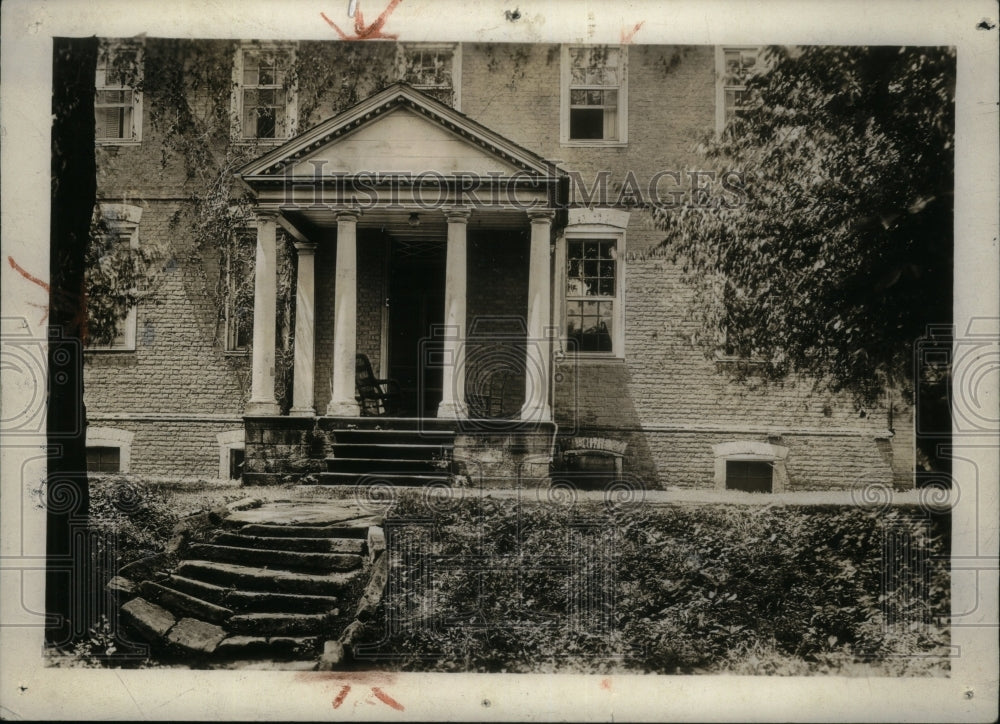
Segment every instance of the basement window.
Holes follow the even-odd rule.
[[[772,463],[768,461],[738,460],[726,460],[726,489],[755,493],[771,493],[773,488],[773,470]]]
[[[117,473],[121,471],[121,449],[118,447],[104,446],[88,446],[86,449],[86,465],[88,473]]]

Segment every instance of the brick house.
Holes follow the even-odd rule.
[[[733,191],[700,174],[693,149],[699,137],[739,111],[741,80],[756,60],[755,49],[702,46],[618,46],[189,41],[147,40],[132,57],[133,74],[116,72],[111,60],[122,44],[107,42],[97,76],[99,200],[103,216],[124,244],[157,246],[164,255],[151,294],[129,311],[114,342],[89,347],[84,367],[90,468],[150,475],[276,481],[306,477],[327,482],[413,478],[434,482],[442,470],[491,485],[546,485],[553,470],[613,470],[643,485],[772,491],[820,489],[861,484],[913,485],[912,414],[856,409],[848,399],[814,391],[808,379],[762,389],[731,381],[731,360],[721,351],[713,358],[691,342],[690,291],[678,267],[661,253],[650,201],[683,201],[702,186],[723,195]],[[233,211],[234,240],[227,248],[206,246],[191,208],[190,140],[169,95],[155,83],[171,76],[153,59],[169,56],[190,73],[205,64],[226,83],[179,86],[188,106],[207,118],[225,119],[209,141],[224,174],[253,202],[251,215]],[[356,385],[358,353],[369,360],[375,377],[396,382],[388,415],[372,416]],[[366,453],[379,444],[440,449],[418,464],[397,456],[374,462]]]

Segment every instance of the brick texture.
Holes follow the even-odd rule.
[[[562,436],[597,435],[629,442],[624,466],[653,486],[713,486],[712,444],[742,440],[775,441],[789,449],[787,464],[790,489],[813,489],[876,482],[906,486],[912,482],[912,416],[905,410],[893,418],[899,434],[890,442],[877,442],[888,423],[884,410],[857,411],[849,400],[813,390],[806,379],[758,389],[730,381],[727,367],[690,345],[689,291],[678,268],[654,252],[662,240],[649,213],[633,210],[625,241],[624,293],[625,355],[615,360],[566,360],[555,367],[554,413]],[[154,243],[167,251],[154,295],[139,306],[136,351],[87,353],[84,395],[92,423],[134,430],[132,471],[153,474],[215,476],[219,464],[216,436],[241,415],[249,389],[249,357],[224,353],[224,332],[215,292],[220,278],[218,250],[196,248],[189,219],[177,214],[190,190],[182,158],[164,148],[162,130],[170,112],[154,89],[147,89],[142,145],[98,148],[100,197],[144,206],[139,243]],[[573,147],[560,145],[560,50],[558,45],[462,45],[462,111],[471,118],[589,181],[607,171],[612,202],[629,171],[642,184],[659,171],[697,169],[696,144],[715,122],[714,49],[708,46],[629,46],[628,51],[628,145],[620,147]],[[515,415],[524,397],[524,321],[527,305],[529,223],[526,216],[521,230],[496,232],[470,230],[468,246],[468,393],[482,392],[486,370],[500,365],[515,373],[503,393],[502,412]],[[358,347],[380,371],[383,317],[391,290],[385,274],[390,240],[379,228],[358,230]],[[323,415],[331,393],[336,232],[318,230],[316,265],[316,348],[315,407]],[[302,92],[316,98],[310,124],[334,115],[343,94],[303,68]],[[230,41],[193,41],[201,53],[232,53]],[[186,414],[192,421],[121,419],[121,416]],[[232,152],[251,158],[267,149],[232,146]],[[352,57],[363,67],[368,47],[360,43]],[[226,152],[226,139],[219,138],[217,151]],[[256,446],[251,456],[267,457]]]

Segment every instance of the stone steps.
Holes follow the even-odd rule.
[[[452,478],[450,473],[431,474],[387,473],[374,474],[333,472],[323,472],[315,474],[316,484],[322,485],[353,486],[369,486],[386,484],[392,486],[424,486],[437,483],[450,484]]]
[[[212,544],[192,544],[189,552],[195,558],[219,562],[230,562],[258,566],[270,569],[276,568],[291,571],[350,571],[362,567],[362,556],[355,554],[308,552]]]
[[[318,664],[324,642],[335,640],[351,619],[341,611],[369,610],[370,571],[368,540],[384,541],[380,526],[382,518],[350,502],[322,502],[274,503],[260,509],[234,510],[198,540],[187,545],[182,559],[165,575],[133,585],[135,597],[123,604],[121,621],[163,655],[194,658],[206,665],[285,661],[295,665]]]
[[[365,540],[358,538],[329,538],[262,536],[224,532],[215,536],[213,542],[218,545],[229,546],[240,546],[246,548],[324,553],[363,554],[365,547]]]

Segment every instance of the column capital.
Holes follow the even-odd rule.
[[[471,209],[466,207],[448,207],[443,210],[448,223],[467,223],[468,220],[471,214]]]
[[[253,212],[256,219],[263,221],[276,221],[280,210],[272,208],[255,208]]]
[[[317,243],[310,241],[303,241],[295,240],[293,243],[298,255],[303,256],[301,255],[315,254],[317,247]]]
[[[527,211],[531,223],[546,224],[550,224],[554,218],[555,214],[554,210],[550,209],[535,209]]]
[[[335,217],[338,222],[342,221],[357,221],[361,214],[361,211],[356,209],[343,208],[335,210]]]

